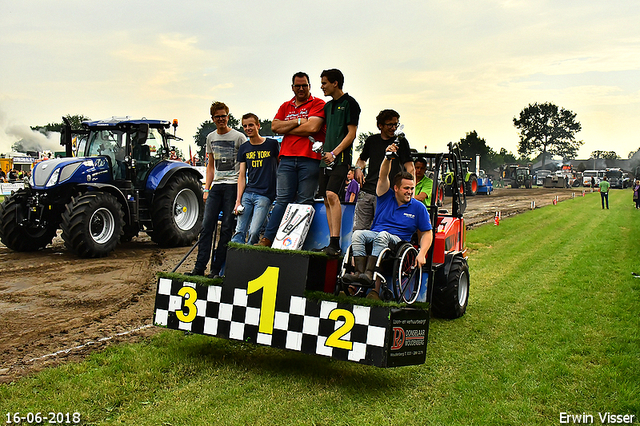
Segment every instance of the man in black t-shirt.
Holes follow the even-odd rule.
[[[373,135],[366,139],[363,149],[356,163],[356,172],[355,177],[362,187],[355,207],[354,230],[366,230],[370,229],[375,213],[376,201],[376,188],[381,164],[385,157],[386,150],[396,139],[394,133],[399,125],[399,115],[395,110],[387,109],[380,112],[376,118],[377,126],[382,133]],[[414,167],[409,145],[406,139],[399,138],[397,149],[398,158],[393,158],[389,179],[392,180],[395,175],[404,169],[415,176]],[[362,172],[368,159],[369,163],[366,178]]]

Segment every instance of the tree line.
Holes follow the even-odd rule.
[[[488,170],[496,169],[502,165],[515,163],[526,164],[541,161],[543,166],[553,156],[561,156],[566,161],[575,158],[584,141],[576,139],[576,135],[582,128],[576,113],[549,102],[529,104],[518,116],[513,118],[513,123],[519,134],[518,152],[516,156],[502,147],[497,153],[475,130],[466,133],[465,137],[460,139],[459,144],[462,156],[474,160],[476,155],[480,155],[483,169]],[[193,137],[199,158],[204,159],[206,155],[206,136],[217,128],[210,119],[201,123]],[[46,134],[50,132],[61,132],[63,122],[54,122],[41,126],[31,126],[32,130]],[[590,158],[601,159],[617,159],[621,157],[614,151],[597,150],[592,152]],[[75,131],[83,128],[81,123],[91,119],[84,115],[66,115]],[[271,120],[260,120],[260,134],[264,136],[274,136],[271,127]],[[364,132],[359,134],[354,146],[355,151],[361,151],[365,140],[374,133]],[[240,120],[229,113],[229,127],[244,133]],[[12,151],[24,152],[22,139],[12,144]],[[628,153],[628,159],[636,156],[640,157],[640,149]],[[183,157],[181,151],[178,156]]]

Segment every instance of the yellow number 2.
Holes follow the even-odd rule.
[[[255,279],[248,282],[247,294],[251,294],[263,288],[260,314],[259,327],[259,333],[272,334],[273,330],[274,321],[277,290],[279,273],[279,268],[275,267],[269,266],[262,275]]]
[[[341,316],[346,322],[327,338],[325,345],[331,347],[346,349],[350,351],[353,349],[353,342],[345,340],[341,340],[342,337],[351,331],[355,323],[355,318],[352,312],[344,309],[334,309],[329,314],[328,318],[332,320],[337,321]]]
[[[184,303],[184,307],[188,309],[188,313],[186,316],[182,310],[176,311],[176,315],[179,320],[187,323],[191,322],[195,319],[197,312],[197,308],[195,304],[197,298],[197,294],[196,290],[192,287],[187,286],[183,286],[178,292],[179,296],[183,297]],[[185,298],[185,295],[188,295],[188,298]]]

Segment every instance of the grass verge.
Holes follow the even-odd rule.
[[[384,369],[174,331],[164,331],[143,343],[114,346],[79,363],[70,363],[0,387],[0,412],[80,411],[84,424],[189,425],[214,424],[302,424],[325,425],[343,424],[514,425],[561,425],[561,413],[593,416],[595,424],[600,424],[598,412],[633,416],[637,425],[640,409],[640,281],[630,273],[640,271],[640,212],[632,207],[630,190],[611,192],[611,210],[600,210],[598,194],[592,194],[502,220],[499,226],[485,225],[467,233],[472,295],[466,316],[454,321],[432,320],[426,364],[418,366]]]

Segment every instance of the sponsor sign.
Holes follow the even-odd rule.
[[[396,310],[391,310],[391,319],[390,323],[391,335],[391,340],[389,348],[389,355],[388,366],[398,366],[420,364],[425,363],[428,332],[429,313],[426,311],[411,309],[400,309]]]
[[[25,183],[21,182],[16,182],[18,183],[1,183],[0,186],[0,195],[10,195],[12,192],[17,191],[23,188]]]
[[[305,291],[324,283],[325,277],[318,271],[329,269],[313,267],[315,257],[288,251],[278,253],[230,248],[227,260],[227,271],[224,283],[210,286],[189,282],[189,276],[182,279],[159,278],[153,324],[168,328],[295,351],[381,367],[389,367],[425,363],[429,314],[428,310],[357,305],[330,300],[316,300],[305,297]]]

